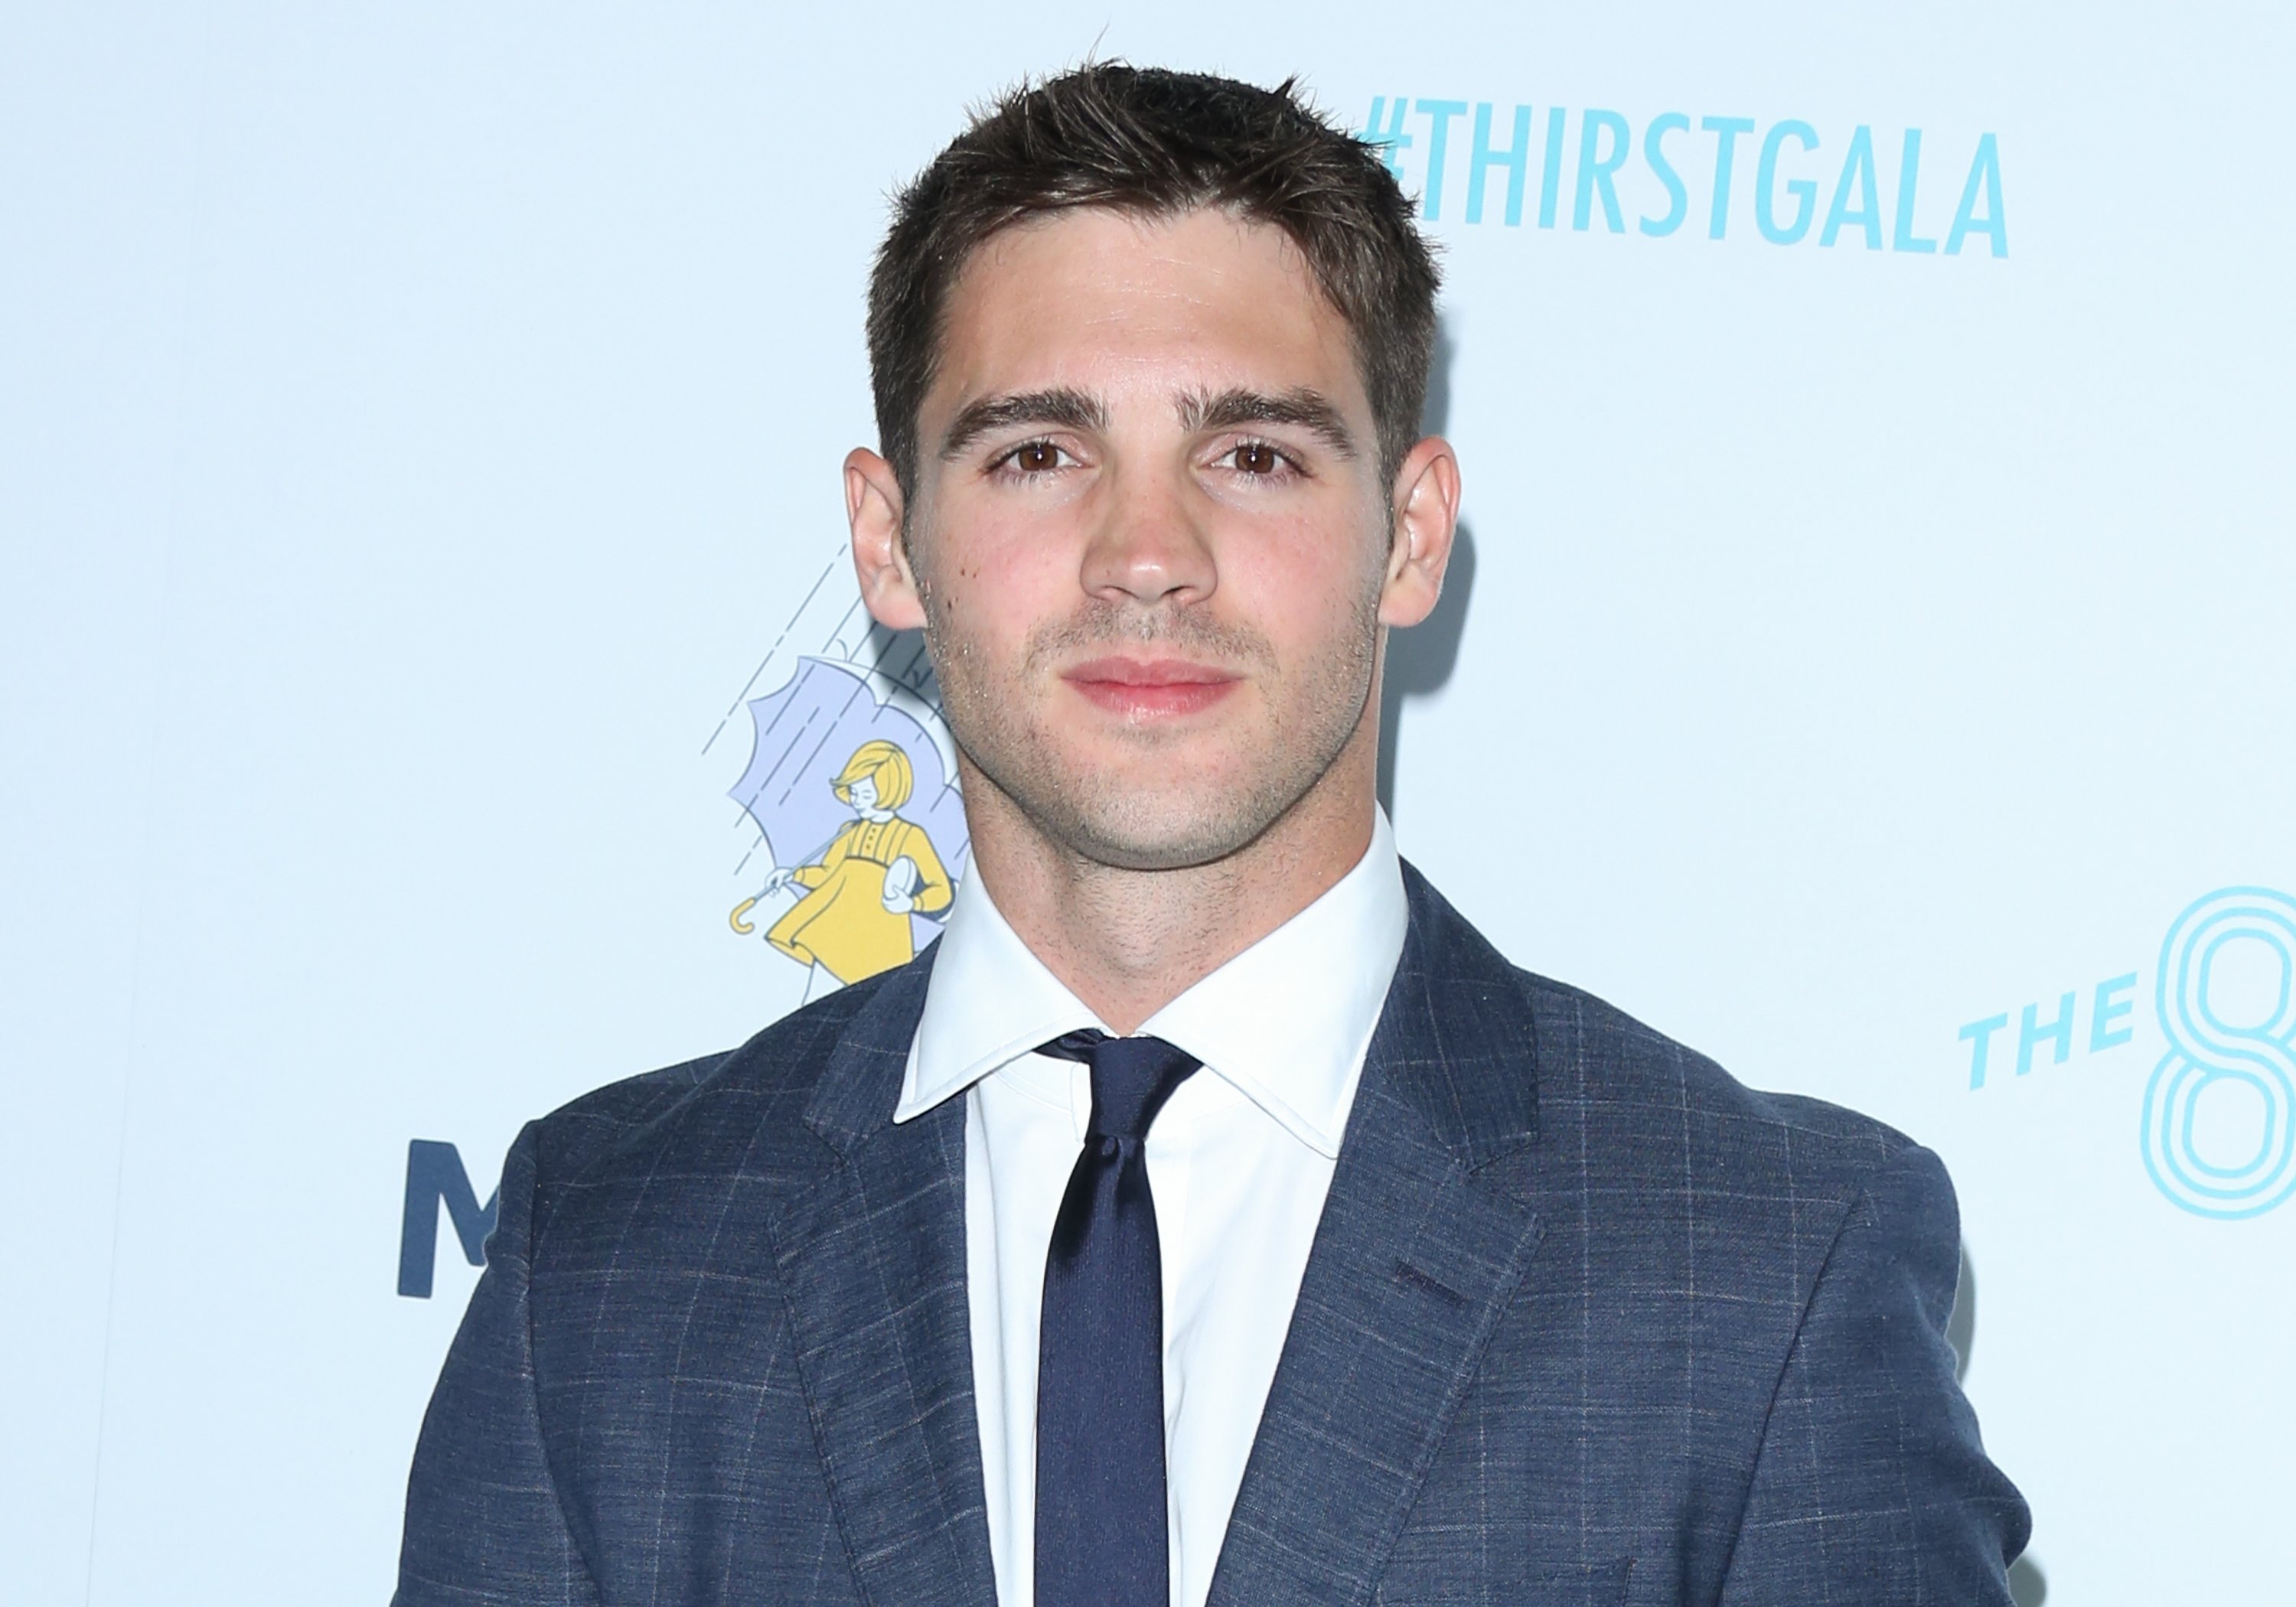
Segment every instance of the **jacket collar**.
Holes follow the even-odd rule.
[[[816,1139],[805,1165],[785,1172],[767,1225],[803,1389],[842,1537],[865,1601],[996,1607],[971,1359],[964,1210],[964,1102],[952,1102],[897,1127],[890,1119],[932,962],[931,949],[906,967],[832,996],[824,1014],[849,997],[857,1001],[832,1037],[802,1119]],[[755,1450],[753,1479],[767,1480],[783,1447]]]
[[[804,1124],[841,1157],[849,1158],[875,1136],[890,1130],[905,1070],[939,947],[937,940],[909,963],[834,997],[866,993],[833,1041],[804,1111]]]
[[[1408,935],[1370,1055],[1388,1089],[1468,1171],[1477,1171],[1531,1144],[1538,1132],[1536,1032],[1518,972],[1407,862],[1403,868],[1410,911]]]
[[[1210,1593],[1210,1607],[1350,1607],[1369,1601],[1442,1441],[1543,1235],[1526,1177],[1537,1129],[1537,1049],[1528,1002],[1516,972],[1414,872],[1406,871],[1411,931],[1374,1041]]]

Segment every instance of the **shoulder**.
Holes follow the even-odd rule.
[[[1438,1008],[1481,1017],[1480,1041],[1510,1044],[1532,1086],[1538,1148],[1556,1166],[1581,1164],[1630,1189],[1734,1189],[1750,1201],[1834,1195],[1847,1202],[1886,1174],[1908,1168],[1927,1177],[1935,1160],[1905,1134],[1866,1115],[1815,1097],[1766,1091],[1590,992],[1514,966],[1416,874],[1412,876],[1415,945],[1422,967],[1444,978]]]
[[[1916,1145],[1910,1137],[1877,1119],[1822,1099],[1752,1087],[1710,1057],[1669,1037],[1584,989],[1518,969],[1516,980],[1538,1037],[1542,1105],[1575,1101],[1595,1111],[1607,1126],[1678,1129],[1686,1122],[1718,1139],[1790,1138],[1813,1155],[1839,1155],[1846,1164],[1884,1165]]]
[[[812,1170],[829,1153],[806,1127],[805,1116],[858,1021],[871,1016],[878,1036],[900,1032],[905,992],[922,994],[922,966],[914,963],[840,989],[767,1026],[741,1046],[615,1082],[581,1096],[534,1122],[522,1139],[533,1160],[538,1231],[570,1197],[611,1191],[633,1179],[702,1185],[738,1175]],[[881,1058],[895,1045],[879,1045]]]
[[[1585,1199],[1589,1168],[1600,1174],[1618,1210],[1647,1217],[1669,1214],[1660,1201],[1678,1201],[1710,1229],[1823,1242],[1857,1227],[1876,1227],[1951,1244],[1958,1240],[1958,1212],[1951,1184],[1939,1157],[1903,1132],[1863,1113],[1821,1099],[1753,1087],[1718,1063],[1582,989],[1519,971],[1519,986],[1538,1037],[1540,1139],[1553,1174]]]
[[[1864,1113],[1816,1098],[1752,1087],[1717,1062],[1584,990],[1519,971],[1518,988],[1538,1041],[1536,1175],[1555,1225],[1571,1224],[1621,1265],[1699,1267],[1701,1286],[1758,1289],[1793,1270],[1796,1291],[1849,1241],[1881,1246],[1884,1260],[1919,1271],[1923,1288],[1949,1308],[1960,1226],[1954,1190],[1939,1158],[1904,1133]]]

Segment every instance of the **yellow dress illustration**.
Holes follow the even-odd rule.
[[[808,890],[803,898],[768,929],[766,939],[779,951],[808,966],[817,965],[840,982],[852,983],[908,962],[915,954],[910,914],[935,914],[949,906],[953,888],[927,832],[895,813],[911,796],[914,781],[908,756],[894,743],[873,740],[858,747],[832,784],[839,799],[856,810],[857,818],[840,830],[815,863],[775,872],[766,890],[793,884]]]

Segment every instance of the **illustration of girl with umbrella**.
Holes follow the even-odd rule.
[[[857,748],[831,784],[838,799],[854,810],[856,818],[839,831],[811,863],[773,870],[758,898],[795,884],[808,891],[767,930],[767,939],[775,949],[841,983],[851,983],[908,962],[915,953],[910,914],[933,914],[947,907],[953,895],[949,878],[926,832],[896,813],[912,796],[914,777],[907,754],[890,742],[873,739]],[[742,918],[756,898],[734,911],[735,930],[745,930]]]

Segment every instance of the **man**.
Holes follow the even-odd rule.
[[[1374,797],[1383,633],[1426,617],[1449,554],[1461,482],[1449,446],[1416,435],[1432,342],[1435,269],[1378,155],[1275,92],[1218,79],[1097,65],[1013,95],[974,124],[901,197],[873,278],[868,329],[882,451],[850,455],[845,481],[862,595],[884,626],[924,630],[957,748],[974,864],[933,950],[788,1017],[734,1053],[607,1088],[528,1128],[509,1156],[488,1265],[433,1400],[412,1474],[400,1603],[958,1603],[1050,1607],[1359,1603],[2004,1603],[2026,1509],[1983,1454],[1944,1338],[1958,1250],[1951,1190],[1935,1157],[1880,1125],[1808,1100],[1760,1095],[1590,996],[1513,970],[1397,856]]]

